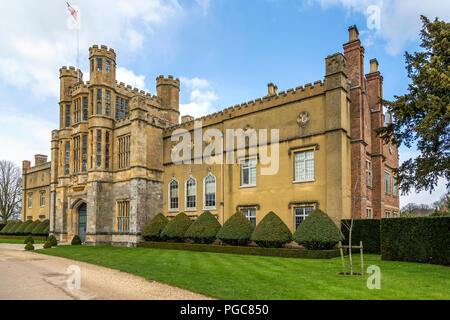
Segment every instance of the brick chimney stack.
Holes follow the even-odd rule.
[[[39,154],[35,155],[35,166],[36,166],[47,163],[47,155],[46,155]]]

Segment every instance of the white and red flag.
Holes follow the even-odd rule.
[[[74,5],[73,6],[68,3],[68,1],[66,1],[67,8],[68,10],[67,25],[69,29],[74,30],[79,30],[80,28],[81,21],[80,20],[80,10],[78,6]]]
[[[68,9],[68,10],[72,16],[75,20],[76,22],[77,20],[77,18],[78,14],[76,10],[66,1],[66,2]]]

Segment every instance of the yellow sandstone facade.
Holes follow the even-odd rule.
[[[348,74],[354,71],[346,56],[338,52],[325,58],[324,79],[281,92],[272,84],[268,85],[267,94],[256,100],[240,104],[198,119],[186,115],[179,122],[179,101],[180,81],[170,76],[156,78],[156,96],[115,81],[116,56],[114,51],[104,46],[94,46],[89,49],[90,79],[84,83],[81,71],[65,67],[60,69],[61,92],[59,105],[60,128],[52,132],[51,163],[30,168],[29,162],[24,162],[24,205],[23,218],[36,217],[42,213],[36,208],[26,208],[26,195],[36,188],[36,195],[42,190],[49,196],[43,210],[47,208],[50,221],[50,231],[63,241],[70,240],[77,233],[87,245],[110,244],[132,246],[140,240],[143,227],[160,211],[170,218],[183,211],[194,219],[206,209],[214,214],[222,225],[237,210],[242,211],[255,226],[270,211],[274,211],[293,232],[314,208],[322,209],[338,224],[341,219],[350,218],[353,211],[355,217],[364,217],[365,209],[374,207],[372,212],[383,212],[385,200],[369,199],[373,193],[381,195],[384,185],[380,175],[398,165],[397,150],[393,156],[384,155],[388,148],[380,148],[382,157],[370,151],[372,143],[356,137],[354,112],[358,107],[367,109],[384,122],[384,115],[369,106],[350,100],[356,87],[351,85]],[[370,182],[365,169],[352,170],[355,161],[362,162],[373,157],[379,159],[377,170],[371,171]],[[365,197],[358,196],[358,206],[352,206],[352,181],[358,176],[358,194],[364,193]],[[245,138],[243,144],[227,132],[256,133],[257,139]],[[392,210],[398,210],[398,195],[391,194],[388,203]],[[357,46],[358,40],[353,26],[350,30],[350,44]],[[267,131],[267,147],[261,148],[260,131]],[[374,64],[370,74],[373,79],[379,79],[378,65]],[[189,142],[190,153],[180,147],[180,141]],[[180,155],[184,161],[181,165],[174,160],[174,154]],[[41,186],[36,180],[41,171],[45,176]],[[207,149],[214,150],[211,157],[202,157]],[[374,84],[368,92],[380,92]],[[262,172],[275,168],[271,175]],[[371,195],[361,189],[370,187]],[[387,168],[383,164],[387,158],[389,163]],[[278,134],[278,142],[271,141]],[[224,143],[219,147],[218,140]]]

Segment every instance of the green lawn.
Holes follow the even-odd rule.
[[[0,239],[0,243],[19,244],[24,244],[24,239]],[[43,244],[44,242],[45,241],[35,240],[34,244]]]
[[[376,265],[381,268],[381,290],[369,290],[366,286],[367,276],[361,277],[337,275],[342,271],[340,258],[328,260],[320,260],[255,256],[141,248],[63,246],[55,248],[35,251],[41,253],[78,260],[120,270],[154,280],[220,299],[450,299],[450,267],[402,262],[381,261],[380,255],[365,255],[365,266]],[[356,261],[359,261],[359,255],[354,255]]]

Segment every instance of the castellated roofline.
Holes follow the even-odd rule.
[[[93,45],[93,46],[89,48],[89,58],[92,58],[90,57],[98,55],[101,56],[105,56],[109,58],[114,61],[116,60],[116,54],[114,50],[115,49],[109,48],[105,45],[101,45],[100,47],[97,45]]]
[[[300,86],[283,91],[271,96],[266,96],[244,103],[236,105],[208,115],[203,116],[199,118],[169,127],[165,131],[166,135],[177,129],[185,129],[189,130],[192,129],[195,121],[202,121],[202,125],[205,126],[212,125],[228,119],[234,118],[242,115],[264,110],[282,104],[319,95],[325,93],[325,81],[320,81],[320,80],[313,83],[308,83],[303,86]]]
[[[64,66],[59,69],[60,77],[66,76],[77,77],[77,69],[73,66]],[[81,70],[79,69],[78,68],[80,79],[81,79],[83,74]]]
[[[174,85],[178,87],[179,89],[180,85],[180,81],[179,78],[173,79],[175,78],[171,75],[167,75],[169,76],[166,78],[162,75],[161,75],[156,78],[156,80],[157,86],[162,85]]]

